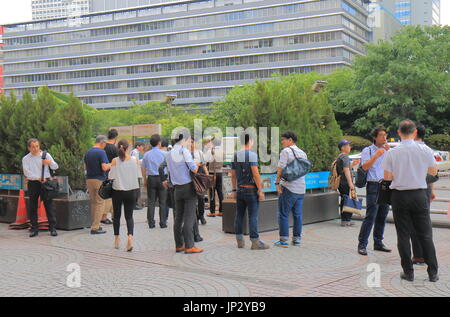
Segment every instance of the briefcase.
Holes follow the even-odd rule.
[[[391,191],[390,186],[392,182],[393,181],[382,180],[381,179],[379,183],[378,188],[377,204],[382,205],[391,205]]]

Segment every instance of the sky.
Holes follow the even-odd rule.
[[[31,21],[31,0],[0,0],[0,25],[5,24],[23,22],[27,21]],[[441,24],[450,25],[450,0],[441,0]]]

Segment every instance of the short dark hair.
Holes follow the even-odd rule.
[[[222,140],[220,138],[216,137],[215,136],[212,140],[213,145],[216,146],[220,146],[222,142]]]
[[[293,131],[285,131],[281,136],[282,138],[291,139],[292,139],[294,143],[296,143],[298,139],[296,133]]]
[[[152,147],[156,147],[161,141],[161,139],[160,135],[156,134],[151,136],[150,143]]]
[[[36,142],[40,144],[40,141],[39,140],[35,138],[32,138],[28,140],[27,143],[27,147],[28,149],[31,145],[31,144]]]
[[[402,133],[404,135],[409,135],[413,134],[416,128],[416,126],[414,122],[410,120],[405,120],[401,122],[400,123],[399,127],[400,133]]]
[[[249,133],[245,132],[243,132],[240,136],[240,138],[241,144],[248,145],[251,140],[253,140],[253,138]]]
[[[162,138],[161,141],[161,147],[165,148],[169,146],[169,140],[166,138]]]
[[[108,131],[108,136],[107,136],[109,140],[112,140],[117,138],[118,136],[118,131],[116,129],[112,129]]]
[[[135,148],[139,147],[140,146],[145,146],[145,143],[141,142],[136,142],[135,144]]]
[[[425,137],[426,133],[426,129],[424,125],[420,123],[418,123],[417,125],[416,123],[417,133],[417,138],[421,139],[422,141]]]
[[[375,140],[374,139],[379,136],[378,135],[381,131],[385,131],[383,132],[387,133],[387,129],[384,126],[380,125],[372,129],[371,133],[370,134],[371,138],[372,136],[372,140],[375,144]]]

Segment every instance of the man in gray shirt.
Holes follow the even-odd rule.
[[[427,187],[426,178],[428,173],[433,176],[437,175],[436,163],[433,155],[424,145],[418,144],[414,141],[417,131],[415,124],[409,120],[401,121],[398,132],[402,140],[401,145],[388,152],[382,164],[384,171],[384,179],[392,182],[390,186],[392,193],[391,201],[397,234],[398,246],[403,272],[400,279],[414,281],[414,274],[413,263],[411,257],[411,248],[410,239],[413,228],[423,249],[423,255],[428,267],[429,280],[435,283],[438,279],[438,264],[432,236],[432,227],[426,191]]]

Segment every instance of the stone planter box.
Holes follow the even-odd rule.
[[[60,198],[54,199],[54,206],[56,213],[57,223],[56,228],[62,230],[72,230],[85,228],[91,225],[90,204],[90,199],[75,199],[67,198],[67,195],[63,195],[64,198]],[[0,195],[4,199],[6,208],[6,215],[0,218],[0,222],[5,223],[14,223],[16,219],[17,205],[18,205],[19,195]],[[25,196],[26,205],[28,211],[28,204],[29,198]]]
[[[339,217],[339,197],[338,193],[334,191],[327,192],[323,192],[307,193],[304,198],[302,215],[304,225],[319,222],[332,220]],[[278,220],[278,197],[275,195],[266,195],[266,200],[260,202],[259,213],[259,232],[273,231],[279,229]],[[234,222],[236,211],[236,205],[235,201],[229,200],[224,200],[223,205],[224,212],[223,219],[223,231],[226,233],[235,233],[234,228]],[[248,224],[248,215],[246,215],[247,221],[244,222],[244,234],[249,235]],[[293,226],[292,214],[289,220],[290,227]]]

